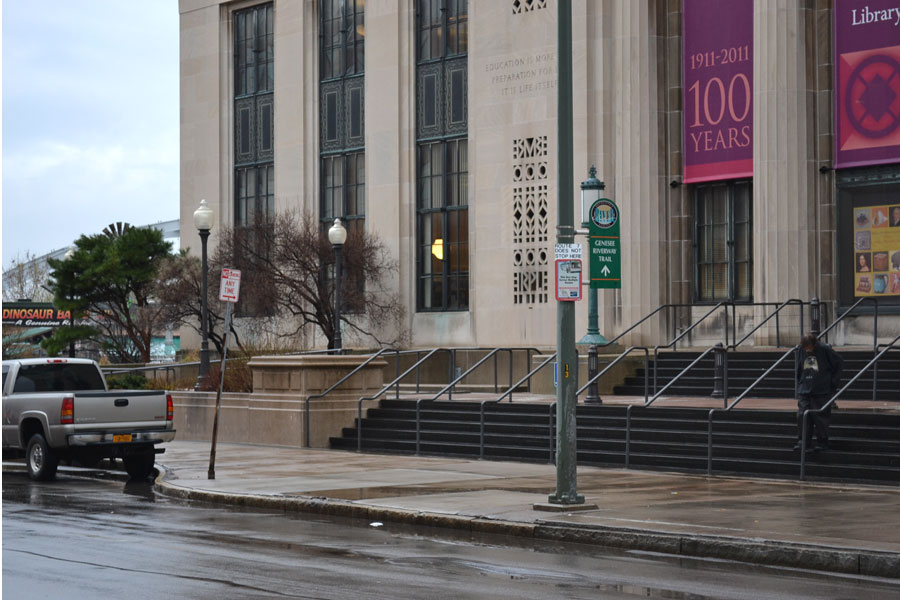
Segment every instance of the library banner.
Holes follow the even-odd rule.
[[[753,173],[753,0],[683,0],[683,139],[684,183],[751,177]]]
[[[834,0],[834,64],[835,168],[900,162],[900,1],[896,0]]]

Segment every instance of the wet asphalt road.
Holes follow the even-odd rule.
[[[536,544],[513,538],[474,538],[468,535],[390,525],[375,527],[367,523],[298,515],[189,504],[155,495],[150,485],[65,477],[49,483],[32,483],[22,474],[3,474],[2,575],[3,598],[129,598],[213,598],[217,600],[259,598],[399,599],[404,598],[478,599],[491,598],[542,599],[553,598],[655,598],[700,600],[714,598],[900,599],[900,582],[758,567],[720,561],[701,561],[626,552],[605,552],[584,546]]]

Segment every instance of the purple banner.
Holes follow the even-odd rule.
[[[752,143],[753,121],[752,89],[753,75],[753,0],[683,0],[683,111],[684,183],[751,177],[753,173],[753,148]]]
[[[835,129],[835,168],[900,162],[900,0],[834,0],[834,40],[835,96],[834,107]]]

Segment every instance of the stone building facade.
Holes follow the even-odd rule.
[[[555,342],[554,247],[556,231],[557,0],[181,0],[181,220],[187,224],[202,197],[214,208],[218,226],[239,224],[251,214],[298,209],[327,220],[337,215],[380,236],[400,266],[392,283],[405,305],[412,346],[552,346]],[[611,338],[663,304],[685,305],[680,312],[660,313],[622,340],[626,344],[660,345],[718,302],[737,302],[741,331],[770,314],[758,304],[821,298],[832,316],[859,299],[859,273],[854,274],[854,210],[900,203],[900,145],[887,149],[888,160],[835,169],[835,12],[852,10],[841,0],[747,0],[749,17],[738,24],[750,41],[731,57],[747,60],[746,90],[753,99],[730,107],[731,118],[752,119],[751,172],[732,178],[685,181],[685,154],[692,124],[683,111],[700,110],[698,88],[685,89],[685,36],[700,36],[682,13],[699,0],[573,0],[574,181],[586,180],[591,164],[621,210],[622,288],[599,291],[600,331]],[[840,329],[838,343],[855,343],[871,335],[872,317],[863,314]],[[714,122],[723,118],[710,94],[732,92],[744,79],[733,79],[706,89],[703,107]],[[899,308],[889,281],[878,302],[882,317]],[[714,319],[696,330],[698,344],[724,323]],[[184,226],[181,247],[200,248],[196,231]],[[578,332],[586,328],[587,302],[577,304]],[[756,344],[771,344],[771,326],[755,333]],[[889,318],[881,318],[880,331],[898,327]],[[366,340],[345,337],[345,344],[366,346]],[[577,218],[581,200],[572,198]]]

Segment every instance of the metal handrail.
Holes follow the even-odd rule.
[[[434,401],[444,394],[449,392],[448,399],[452,400],[452,393],[458,383],[472,373],[485,362],[492,357],[494,358],[494,389],[495,393],[499,391],[498,384],[498,366],[497,355],[501,352],[507,352],[509,355],[509,378],[510,386],[512,386],[513,368],[513,353],[517,350],[526,350],[527,356],[526,360],[530,360],[530,351],[539,351],[535,348],[504,347],[491,349],[491,351],[466,370],[459,375],[428,400]],[[468,350],[487,350],[487,348],[474,348]],[[460,348],[452,349],[453,353]],[[455,357],[453,363],[455,366]]]
[[[615,359],[611,362],[602,370],[592,377],[580,388],[575,392],[576,402],[578,397],[591,385],[599,380],[601,376],[605,374],[610,369],[624,359],[632,350],[639,350],[644,352],[644,369],[645,373],[644,400],[646,404],[648,399],[649,383],[649,348],[642,346],[631,346],[625,350]]]
[[[720,302],[715,305],[705,314],[693,323],[679,335],[667,344],[663,345],[658,345],[654,347],[653,380],[653,388],[655,393],[657,389],[658,355],[659,349],[672,347],[677,349],[677,342],[690,332],[708,317],[716,311],[724,306],[726,309],[726,321],[727,319],[727,310],[728,302]],[[726,327],[726,345],[727,343],[727,325]]]
[[[894,349],[899,349],[900,335],[898,335],[879,352],[858,372],[820,408],[816,409],[806,409],[802,416],[801,452],[800,465],[800,479],[805,481],[806,444],[809,419],[809,415],[813,413],[821,413],[830,408],[841,394],[845,391],[867,370],[878,362],[883,355]]]
[[[872,398],[873,402],[877,401],[878,372],[878,361],[873,366],[873,375]],[[880,348],[885,347],[889,347],[893,345],[893,343],[886,344],[878,344],[876,347],[876,354]]]
[[[587,381],[584,386],[577,390],[575,395],[577,404],[577,398],[581,394],[611,368],[626,357],[632,350],[640,350],[644,352],[644,373],[645,377],[644,396],[645,407],[649,405],[648,399],[649,381],[649,347],[633,346],[628,348],[601,371]],[[630,461],[630,414],[633,405],[629,405],[626,409],[626,462],[625,467],[628,468]]]
[[[817,335],[820,339],[827,335],[827,333],[839,323],[860,305],[865,302],[870,302],[874,303],[873,340],[873,348],[877,352],[878,322],[878,298],[872,297],[862,297],[843,312],[837,319],[821,332]]]
[[[796,361],[796,354],[800,345],[795,345],[771,365],[768,369],[740,394],[736,398],[732,403],[724,408],[715,408],[710,410],[708,417],[707,473],[711,476],[712,468],[712,426],[714,414],[718,412],[729,412],[738,404],[764,379],[787,358],[793,354]],[[817,337],[822,338],[862,303],[868,301],[875,302],[875,318],[874,325],[875,347],[876,353],[878,348],[877,339],[877,323],[878,305],[877,298],[867,297],[862,297],[846,310],[833,322],[820,332]],[[870,365],[866,365],[851,381],[855,381]],[[873,382],[873,399],[877,383],[877,377]],[[794,379],[796,384],[796,372]],[[892,344],[896,343],[896,338]]]
[[[670,387],[701,360],[711,353],[717,350],[715,346],[707,349],[702,353],[684,369],[664,386],[663,388],[656,392],[650,400],[645,402],[644,407],[648,407],[652,404]]]
[[[153,377],[156,378],[156,372],[160,370],[165,371],[166,377],[166,382],[170,381],[174,382],[175,378],[175,371],[180,365],[167,364],[169,365],[156,365],[140,367],[115,368],[101,367],[101,370],[104,376],[125,374],[133,372],[154,371]]]
[[[717,347],[710,347],[699,356],[686,368],[665,386],[660,390],[650,399],[645,401],[642,407],[646,408],[652,405],[668,388],[698,362],[704,358],[711,352],[715,351]],[[626,409],[626,435],[625,466],[626,469],[630,467],[630,441],[631,419],[631,412],[635,405],[629,404]]]
[[[479,458],[483,459],[484,454],[485,405],[488,403],[500,403],[504,398],[509,397],[512,402],[512,392],[527,380],[530,385],[530,379],[538,372],[557,357],[557,353],[555,352],[545,359],[542,363],[532,370],[516,383],[511,385],[509,389],[496,399],[491,399],[483,400],[480,405],[480,451]],[[418,418],[417,420],[417,432],[418,430]]]
[[[410,355],[415,354],[418,362],[420,354],[429,352],[432,349],[420,349],[404,350],[394,349],[390,351],[394,353],[395,361],[395,374],[399,378],[394,380],[399,382],[400,374],[400,366],[399,357],[403,355]],[[420,376],[418,368],[416,370],[416,393],[420,393]],[[399,399],[400,393],[399,383],[397,383],[395,393],[396,391],[396,398]],[[450,349],[439,349],[445,351],[450,352]]]
[[[382,348],[328,388],[320,393],[312,395],[307,395],[304,401],[305,439],[305,447],[310,448],[310,435],[311,431],[310,424],[310,403],[312,399],[318,399],[322,398],[348,380],[375,359],[391,349]]]
[[[726,346],[726,349],[735,349],[751,336],[767,322],[774,317],[777,321],[777,317],[781,310],[787,306],[796,305],[800,305],[800,321],[802,330],[803,316],[803,307],[805,303],[801,300],[797,299],[789,299],[777,306],[775,310],[742,338],[730,345]],[[776,346],[780,347],[780,327],[776,326]],[[752,306],[766,306],[772,303],[753,303]],[[736,338],[736,333],[733,337]]]
[[[676,308],[688,308],[697,306],[693,304],[671,303],[661,305],[646,315],[612,339],[603,344],[597,344],[596,347],[603,347],[611,345],[627,334],[664,309]],[[731,302],[726,302],[722,301],[715,306],[735,304]]]
[[[362,416],[362,412],[361,408],[364,401],[370,401],[377,400],[395,385],[399,385],[399,382],[414,370],[417,370],[420,365],[438,352],[448,350],[443,348],[434,348],[427,352],[427,354],[389,384],[385,385],[378,393],[373,396],[366,397],[362,397],[358,400],[357,419],[357,451],[361,452]],[[418,451],[418,438],[417,440],[417,453]]]
[[[618,340],[628,333],[659,312],[666,308],[682,306],[687,306],[689,305],[673,304],[663,304],[658,307],[642,318],[627,329],[621,332],[619,335],[603,344],[597,344],[598,347],[603,347],[614,344]]]
[[[499,349],[493,348],[473,346],[469,347],[442,348],[441,350],[446,352],[450,355],[448,380],[452,378],[456,363],[456,353],[461,350],[464,351],[494,351]],[[530,362],[530,358],[531,352],[540,352],[539,349],[532,347],[511,347],[509,348],[502,348],[498,350],[510,352],[510,380],[512,380],[513,363],[512,358],[512,352],[516,350],[524,350],[526,353],[526,362]],[[395,356],[417,354],[417,360],[422,353],[430,351],[427,349],[415,349],[417,350],[395,351]],[[416,375],[416,394],[421,393],[420,373],[417,368]],[[495,391],[499,391],[496,355],[495,357]],[[399,375],[400,366],[399,359],[396,363],[396,373]],[[398,400],[400,396],[399,383],[396,389],[396,396]]]
[[[710,352],[714,351],[715,347],[709,348],[657,393],[658,370],[658,353],[660,348],[677,347],[677,343],[708,317],[720,308],[725,308],[727,321],[728,306],[732,306],[732,313],[735,314],[735,303],[723,301],[717,304],[666,345],[654,347],[654,383],[653,387],[655,394],[652,400],[648,400],[648,383],[649,369],[646,364],[649,359],[649,350],[646,350],[645,363],[645,390],[644,407],[650,406],[662,393]],[[792,299],[780,305],[773,303],[754,303],[750,305],[775,305],[777,309],[752,331],[729,347],[735,348],[747,339],[766,322],[775,316],[776,321],[780,312],[787,305],[800,304],[802,324],[803,301]],[[647,315],[609,342],[598,346],[610,345],[627,333],[663,309],[694,305],[674,304],[663,304]],[[633,405],[629,405],[626,409],[626,469],[629,465],[630,460],[630,434],[631,412]],[[597,375],[590,380],[585,386],[576,393],[576,397],[611,367],[624,357],[631,349],[629,349]],[[776,329],[777,342],[780,346],[780,327]],[[726,367],[724,383],[727,391],[727,369]],[[732,339],[736,339],[736,330],[732,331]],[[728,333],[726,324],[726,345],[728,342]]]
[[[416,455],[419,455],[420,450],[421,428],[421,403],[424,401],[434,401],[453,387],[461,380],[491,357],[496,355],[499,351],[506,351],[510,352],[510,375],[512,375],[512,348],[495,348],[484,357],[478,361],[464,373],[460,375],[443,388],[431,398],[421,398],[416,400]],[[468,350],[484,350],[487,348],[462,348]],[[495,390],[497,386],[496,375],[496,358],[495,361]],[[455,363],[455,348],[453,362]],[[452,398],[452,391],[450,397]]]
[[[167,373],[166,381],[170,381],[169,374],[172,373],[172,379],[174,382],[174,372],[177,368],[199,366],[201,361],[184,362],[130,367],[100,367],[104,374],[116,375],[125,373],[136,372],[165,370]],[[308,350],[288,353],[272,353],[279,355],[305,355],[330,354],[334,352],[333,350]],[[242,356],[238,357],[226,358],[226,362],[246,361],[253,357]],[[209,364],[218,364],[222,362],[222,358],[210,358]]]
[[[748,395],[750,391],[763,380],[788,357],[793,354],[796,355],[799,345],[790,349],[783,355],[747,388],[739,395],[735,399],[731,404],[723,408],[714,408],[709,411],[708,418],[708,437],[707,460],[707,473],[710,477],[712,469],[712,429],[713,417],[716,412],[729,412],[744,398]]]
[[[780,311],[787,306],[794,305],[800,305],[800,322],[802,330],[803,318],[803,307],[805,303],[801,300],[797,299],[790,299],[780,304],[772,303],[752,303],[748,306],[770,306],[775,305],[776,309],[739,340],[736,339],[736,334],[734,331],[732,338],[736,340],[732,344],[724,347],[724,358],[725,364],[724,373],[723,392],[724,400],[727,406],[728,391],[727,378],[728,380],[727,357],[727,350],[735,350],[744,342],[748,339],[766,323],[774,317],[777,321]],[[672,380],[671,384],[687,371],[695,365],[697,361],[694,361]],[[780,347],[780,326],[776,325],[776,347]],[[714,345],[710,350],[716,350]],[[654,381],[654,390],[656,385]]]

